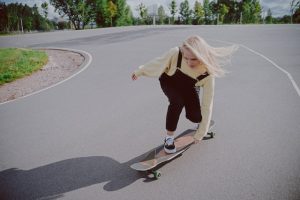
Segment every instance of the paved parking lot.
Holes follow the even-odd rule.
[[[300,182],[300,96],[299,92],[300,80],[300,40],[300,25],[225,25],[223,26],[149,26],[99,29],[82,31],[66,31],[5,37],[0,37],[0,47],[52,47],[76,49],[88,52],[92,57],[91,63],[84,71],[71,79],[52,88],[28,97],[0,105],[0,195],[10,199],[131,199],[181,199],[222,200],[245,199],[249,200],[282,199],[296,200],[300,198],[299,186]],[[159,86],[158,79],[142,78],[135,82],[131,81],[131,73],[140,65],[160,55],[172,47],[180,45],[185,38],[195,34],[201,35],[212,46],[225,46],[233,43],[240,44],[240,49],[233,56],[231,65],[226,68],[230,73],[225,77],[216,80],[216,88],[213,115],[216,125],[214,129],[217,138],[196,144],[181,157],[164,166],[161,170],[163,174],[159,181],[150,181],[128,167],[148,151],[162,143],[164,135],[165,115],[168,103]],[[178,127],[177,134],[195,126],[182,116]]]

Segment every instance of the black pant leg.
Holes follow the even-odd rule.
[[[166,81],[160,81],[161,87],[165,95],[168,97],[169,103],[166,119],[166,129],[169,131],[174,131],[176,130],[180,115],[184,106],[184,100],[183,95],[174,85],[169,83]]]
[[[192,88],[188,91],[186,91],[184,96],[185,96],[184,100],[186,114],[186,118],[195,123],[200,123],[202,119],[200,102],[198,92],[196,91],[197,90]]]

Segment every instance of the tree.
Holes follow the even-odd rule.
[[[26,3],[25,5],[16,3],[12,3],[7,5],[0,3],[0,10],[1,8],[0,17],[0,31],[3,32],[19,31],[24,32],[34,30],[51,30],[49,29],[54,27],[53,26],[51,22],[39,14],[38,8],[36,4],[32,7],[29,7]]]
[[[196,0],[194,5],[193,16],[193,24],[201,24],[203,23],[204,11],[203,7],[202,7],[201,3]]]
[[[115,17],[114,18],[114,24],[117,26],[121,26],[125,25],[125,18],[126,14],[125,12],[127,4],[126,5],[126,0],[113,0],[115,4],[117,7],[117,12]]]
[[[244,0],[246,1],[242,1],[242,22],[245,23],[257,23],[261,20],[261,16],[262,8],[258,0]]]
[[[17,14],[18,12],[18,5],[17,3],[15,4],[10,4],[7,6],[8,20],[8,30],[11,31],[17,31],[15,30],[19,31],[19,18]]]
[[[211,7],[209,1],[210,0],[204,0],[203,5],[204,12],[204,16],[205,24],[210,24],[211,20],[212,12]]]
[[[132,25],[133,23],[133,14],[129,5],[127,5],[125,9],[125,14],[124,25]]]
[[[252,6],[253,4],[252,9],[253,21],[251,22],[255,23],[259,23],[261,18],[261,14],[262,8],[259,1],[255,0],[254,0]]]
[[[42,20],[41,20],[42,18],[40,16],[37,5],[35,4],[33,7],[33,26],[35,30],[42,30]]]
[[[95,15],[93,8],[95,5],[95,4],[94,0],[78,0],[79,2],[77,8],[78,14],[78,21],[79,29],[84,29],[85,26],[94,19]],[[81,28],[80,26],[81,24]]]
[[[110,18],[110,22],[112,27],[113,25],[113,23],[112,18],[116,16],[117,12],[117,6],[111,1],[109,1],[108,6],[108,15]]]
[[[232,11],[232,18],[231,22],[236,23],[238,23],[240,18],[240,8],[241,0],[240,2],[236,1],[234,1],[233,4],[232,9],[228,12],[231,13]]]
[[[209,6],[211,13],[211,15],[214,22],[215,20],[217,25],[219,22],[219,8],[220,4],[218,0],[213,0],[215,1],[211,1],[209,4]]]
[[[11,32],[12,31],[19,31],[20,29],[20,21],[18,13],[21,12],[19,4],[17,3],[8,4],[6,7],[4,2],[4,4],[2,8],[2,6],[1,7],[4,11],[5,12],[0,12],[2,16],[2,14],[6,14],[7,15],[2,18],[1,16],[1,22],[7,23],[5,24],[3,24],[1,23],[1,27],[5,27],[5,29],[1,29],[1,31]],[[22,8],[22,5],[21,6]]]
[[[243,1],[242,10],[242,23],[250,23],[250,20],[252,16],[251,13],[251,8],[250,3],[252,2],[249,2],[245,1],[244,3]]]
[[[107,8],[108,7],[108,3],[107,0],[96,0],[95,11],[95,20],[98,26],[101,27],[108,27],[110,24],[110,20]]]
[[[293,22],[296,23],[300,23],[300,5],[297,10],[295,12],[293,16]]]
[[[18,6],[19,8],[18,16],[20,20],[21,30],[22,34],[25,31],[31,31],[33,29],[32,26],[32,11],[30,7],[25,4],[24,6],[21,4]]]
[[[189,7],[189,3],[188,0],[183,0],[185,1],[180,4],[180,8],[179,12],[184,23],[185,24],[191,24],[191,16],[192,12]]]
[[[75,28],[77,30],[82,29],[80,28],[84,29],[85,25],[89,23],[95,16],[95,12],[93,12],[93,8],[95,7],[95,1],[93,0],[50,0],[50,4],[54,6],[56,12],[58,10],[59,14],[63,16],[68,16],[69,19]]]
[[[0,16],[0,31],[3,32],[9,32],[8,27],[8,14],[7,5],[6,7],[5,3],[0,2],[0,11],[1,9]]]
[[[41,8],[42,7],[45,18],[47,18],[48,14],[48,4],[49,3],[45,2],[41,4]]]
[[[278,23],[285,24],[286,24],[290,23],[291,17],[290,15],[284,15],[283,17],[279,17],[278,19]]]
[[[291,19],[291,25],[293,22],[293,16],[296,10],[299,9],[300,5],[300,1],[299,0],[295,1],[297,0],[292,0],[290,4]]]
[[[238,9],[239,2],[236,0],[215,0],[215,4],[213,10],[214,15],[216,15],[214,12],[217,12],[218,20],[220,19],[221,23],[225,24],[226,23],[235,23],[238,21],[239,17],[239,13],[240,13]],[[227,14],[224,14],[225,10],[229,10],[225,13]],[[226,7],[226,8],[224,7],[225,5]],[[223,13],[221,14],[221,11]],[[240,2],[242,2],[241,0]]]
[[[272,22],[272,14],[271,9],[268,9],[267,17],[266,18],[266,22],[267,24],[271,24]]]
[[[143,25],[145,23],[148,16],[148,11],[146,7],[143,3],[140,3],[137,8],[137,12],[138,11],[141,18],[141,19]]]
[[[165,11],[163,6],[161,6],[163,5],[159,6],[158,11],[159,23],[162,24],[164,23],[164,20],[166,17]]]
[[[117,26],[132,25],[133,21],[133,15],[131,10],[129,6],[127,5],[125,0],[94,0],[95,2],[95,6],[94,11],[95,15],[95,19],[94,19],[99,27]],[[111,17],[111,12],[113,8],[112,4],[116,6],[115,14]]]
[[[170,11],[172,16],[172,22],[170,23],[174,24],[175,19],[175,15],[177,12],[177,5],[175,0],[172,0],[169,6]]]
[[[219,14],[219,18],[222,24],[224,20],[224,16],[228,13],[229,10],[227,6],[223,4],[220,4]]]

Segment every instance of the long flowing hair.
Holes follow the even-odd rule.
[[[230,46],[224,47],[213,47],[208,44],[204,39],[197,35],[194,36],[191,36],[186,39],[182,44],[182,48],[186,48],[190,50],[199,60],[205,64],[209,73],[210,74],[215,77],[220,77],[224,76],[227,71],[222,67],[231,62],[231,57],[234,52],[238,50],[239,46],[235,44]]]

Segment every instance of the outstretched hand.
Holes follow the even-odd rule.
[[[195,139],[194,140],[194,144],[198,144],[200,141],[201,140]]]
[[[134,81],[138,79],[138,78],[135,74],[134,72],[132,75],[132,80]]]

